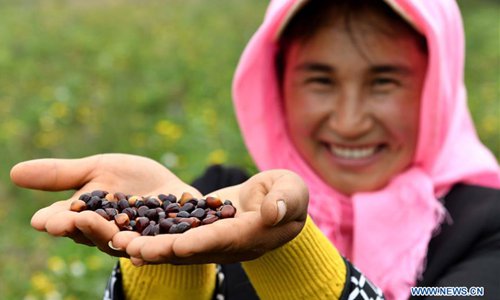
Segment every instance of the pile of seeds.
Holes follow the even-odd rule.
[[[94,211],[107,220],[113,220],[121,230],[136,231],[142,235],[154,235],[166,233],[181,233],[198,226],[210,224],[220,219],[234,217],[236,210],[229,199],[224,201],[216,196],[211,196],[201,199],[197,199],[187,192],[183,193],[179,199],[173,194],[160,194],[156,196],[148,196],[126,195],[122,193],[111,193],[101,190],[97,190],[80,195],[78,200],[71,201],[70,211],[80,212],[86,210]]]

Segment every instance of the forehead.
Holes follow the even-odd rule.
[[[399,37],[413,37],[424,45],[423,49],[425,50],[425,38],[421,35],[408,23],[390,7],[382,1],[340,1],[310,1],[300,10],[292,18],[279,37],[279,43],[282,50],[286,50],[287,46],[294,42],[298,41],[305,42],[318,31],[326,27],[334,27],[349,32],[356,32],[360,37],[366,32],[377,32],[390,38]]]
[[[351,69],[370,67],[374,65],[397,65],[410,67],[414,64],[421,64],[425,56],[421,52],[416,41],[412,36],[401,34],[387,34],[378,29],[359,22],[354,24],[348,29],[343,22],[335,22],[328,26],[322,27],[305,40],[295,41],[291,44],[286,53],[287,64],[300,64],[306,62],[320,62],[332,65],[345,66]]]

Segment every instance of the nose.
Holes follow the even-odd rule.
[[[364,101],[363,96],[358,91],[343,91],[334,102],[328,121],[328,125],[333,132],[342,138],[348,139],[352,139],[360,137],[367,133],[373,126],[374,122],[369,109],[367,101]]]

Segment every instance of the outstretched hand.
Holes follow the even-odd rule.
[[[119,230],[113,221],[108,221],[92,211],[85,211],[78,213],[69,210],[70,203],[83,193],[99,189],[111,192],[120,192],[143,195],[152,195],[167,192],[178,195],[186,191],[195,196],[201,195],[197,190],[183,182],[167,169],[153,160],[138,156],[121,154],[102,154],[79,159],[41,159],[22,162],[13,167],[11,171],[11,178],[14,183],[25,188],[53,191],[74,189],[78,191],[69,199],[56,202],[49,206],[41,209],[34,214],[31,221],[32,226],[39,231],[45,231],[54,236],[65,236],[71,238],[78,243],[94,246],[111,255],[118,256],[128,256],[125,252],[114,249],[109,246],[109,242]]]
[[[222,219],[207,226],[202,226],[191,229],[181,234],[168,234],[153,236],[137,237],[128,232],[122,232],[115,235],[112,241],[114,246],[125,250],[134,264],[139,265],[147,263],[164,263],[187,264],[216,262],[217,263],[227,263],[254,259],[269,251],[282,245],[294,238],[301,230],[306,220],[308,199],[308,189],[300,178],[290,171],[282,170],[273,170],[260,173],[252,177],[247,181],[239,185],[222,189],[215,192],[221,199],[230,199],[238,210],[234,218]]]
[[[197,198],[202,198],[201,193],[181,180],[159,163],[143,157],[123,154],[103,154],[79,159],[39,159],[20,163],[11,170],[12,181],[21,187],[52,191],[75,189],[76,193],[70,199],[57,202],[36,212],[32,218],[31,224],[35,229],[46,232],[54,236],[66,236],[79,243],[97,247],[102,251],[114,256],[130,257],[135,264],[156,263],[190,264],[197,263],[226,263],[253,259],[292,240],[301,230],[306,220],[308,199],[308,190],[299,176],[287,170],[275,170],[258,173],[242,184],[215,191],[222,200],[230,199],[238,210],[234,218],[222,219],[209,225],[193,228],[181,234],[163,234],[155,236],[141,236],[135,231],[120,231],[113,221],[108,221],[92,211],[74,212],[70,211],[70,203],[83,193],[98,189],[110,192],[120,192],[139,195],[153,195],[167,192],[178,196],[187,191]]]

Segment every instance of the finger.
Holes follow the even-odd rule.
[[[114,223],[103,218],[94,212],[90,211],[82,211],[84,212],[77,213],[75,219],[75,226],[95,245],[101,250],[112,255],[117,256],[123,256],[124,252],[117,251],[110,248],[108,244],[109,242],[116,233],[119,232],[119,229]]]
[[[139,258],[145,261],[150,262],[156,263],[163,262],[168,262],[172,259],[173,255],[172,246],[173,242],[177,237],[179,235],[167,234],[159,235],[153,237],[149,236],[144,236],[138,237],[132,240],[128,245],[126,249],[127,254],[132,257]]]
[[[11,179],[16,185],[27,188],[54,191],[72,189],[80,187],[87,182],[91,173],[101,156],[97,155],[79,159],[38,159],[19,163],[12,168],[10,173]]]
[[[217,253],[228,254],[226,253],[237,252],[234,250],[247,251],[246,246],[254,243],[251,237],[255,237],[255,229],[259,227],[258,221],[259,217],[257,212],[247,212],[242,214],[238,218],[226,219],[220,220],[207,226],[203,226],[192,229],[180,235],[174,242],[172,248],[175,257],[184,258],[194,256],[198,254]]]
[[[75,220],[78,215],[78,213],[70,211],[62,211],[55,214],[48,218],[45,224],[45,231],[50,234],[54,236],[71,236],[77,232],[78,230],[75,225]]]
[[[133,231],[120,231],[114,235],[110,241],[111,244],[109,245],[112,249],[120,251],[124,251],[132,240],[140,236],[141,235],[137,232]]]
[[[58,218],[53,217],[57,214],[64,211],[69,211],[70,203],[69,201],[58,201],[47,207],[41,209],[36,212],[33,216],[31,220],[31,226],[37,230],[42,231],[46,231],[46,223],[51,219],[58,220]]]
[[[305,220],[307,212],[308,198],[308,191],[307,187],[300,177],[292,172],[287,171],[277,177],[274,181],[269,191],[264,198],[260,209],[263,221],[266,225],[272,226],[285,223],[296,220],[301,221]]]

